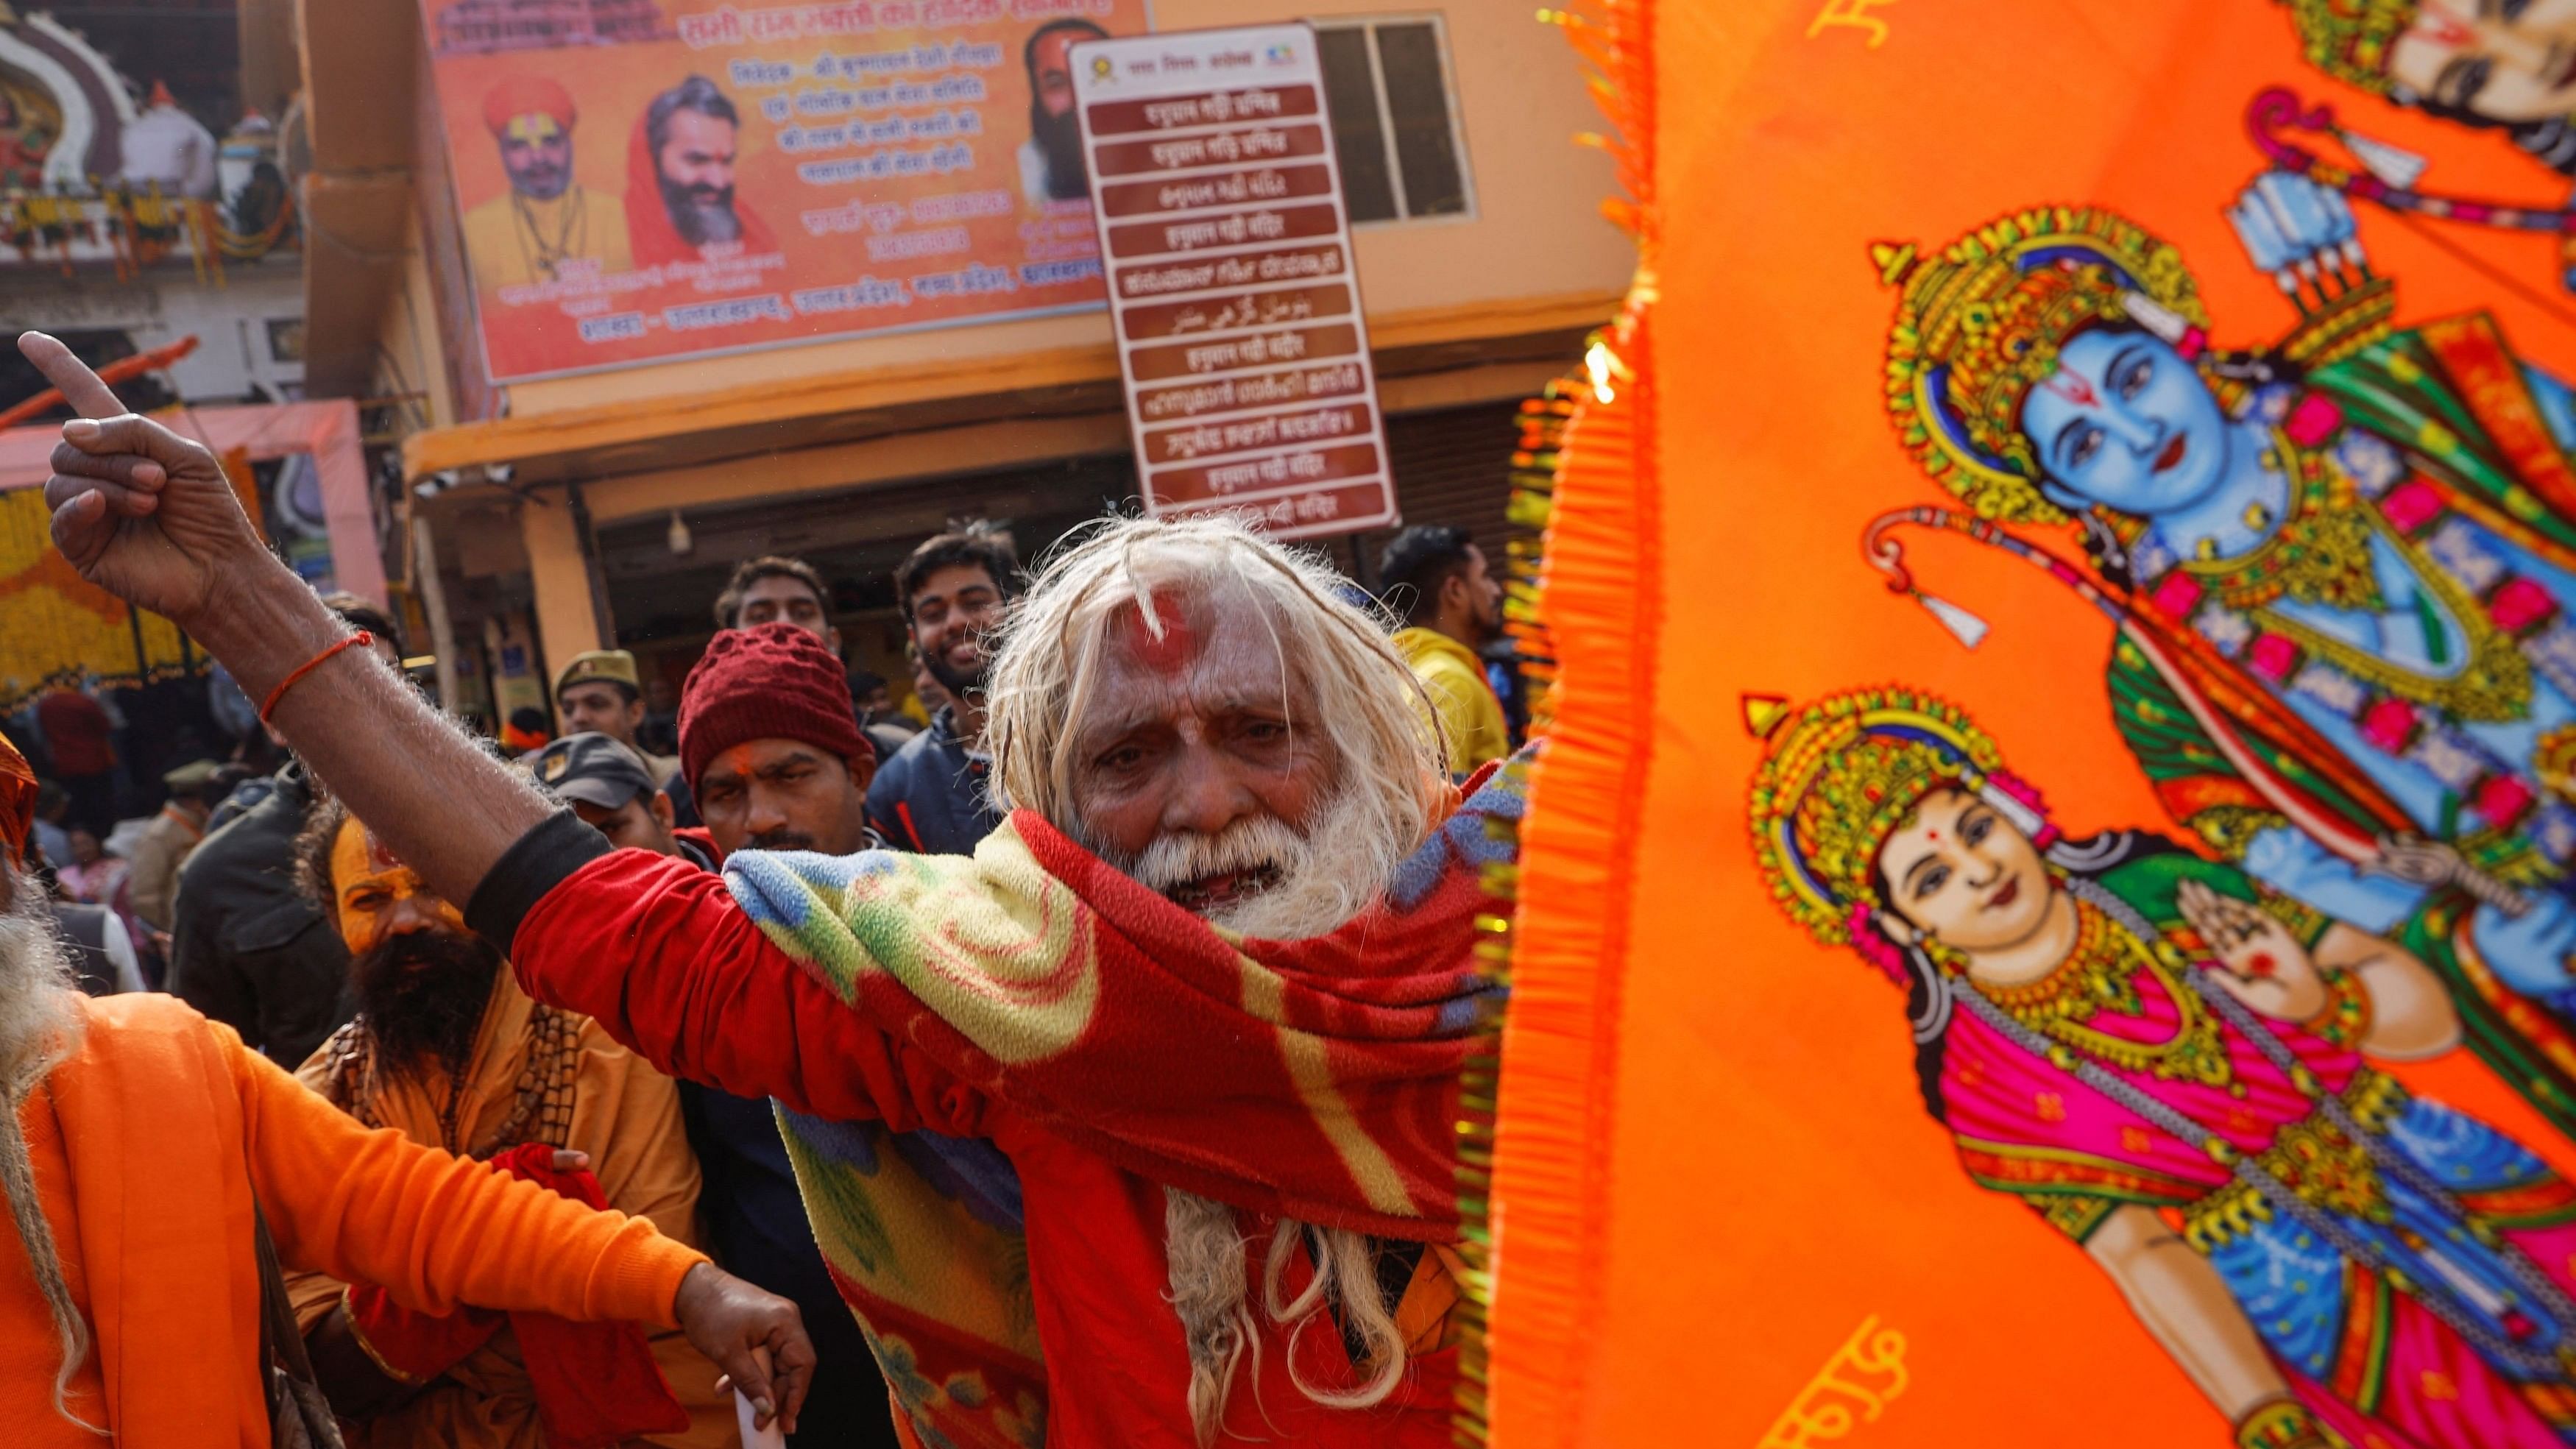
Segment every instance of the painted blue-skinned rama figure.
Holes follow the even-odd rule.
[[[1890,528],[1907,522],[1964,532],[2043,567],[2116,621],[2108,683],[2115,722],[2170,812],[2213,850],[2288,897],[2408,944],[2443,975],[2477,1051],[2572,1138],[2576,1131],[2576,792],[2576,410],[2565,387],[2521,362],[2484,313],[2394,328],[2395,286],[2370,272],[2340,196],[2277,172],[2256,182],[2228,213],[2256,265],[2279,278],[2302,317],[2279,343],[2239,354],[2213,349],[2195,284],[2175,249],[2126,218],[2094,207],[2042,207],[2001,218],[1932,255],[1905,244],[1873,248],[1882,279],[1900,294],[1889,346],[1888,404],[1905,446],[1968,510],[1922,507],[1881,517],[1867,535],[1872,557],[1913,593]],[[2023,535],[2070,522],[2085,536],[2091,568],[2058,557]],[[1916,593],[1971,644],[1984,627],[1951,604]]]

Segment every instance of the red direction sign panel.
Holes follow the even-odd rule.
[[[1079,114],[1146,508],[1159,517],[1229,509],[1251,512],[1277,538],[1319,537],[1393,525],[1397,512],[1314,37],[1306,25],[1286,24],[1086,42],[1072,52]]]

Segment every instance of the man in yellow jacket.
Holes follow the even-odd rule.
[[[1485,677],[1477,650],[1501,636],[1501,588],[1483,554],[1463,530],[1444,526],[1415,526],[1399,531],[1381,555],[1379,571],[1381,598],[1407,622],[1392,639],[1424,686],[1433,720],[1445,742],[1452,771],[1462,775],[1510,754],[1512,746],[1503,708]]]

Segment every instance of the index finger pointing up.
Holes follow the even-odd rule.
[[[113,418],[128,411],[105,382],[58,339],[38,331],[27,331],[19,337],[19,348],[23,355],[43,373],[81,417],[92,419]]]

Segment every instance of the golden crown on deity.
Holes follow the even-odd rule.
[[[2060,349],[2070,338],[2097,325],[2126,323],[2178,340],[2207,326],[2196,288],[2175,248],[2115,212],[2093,207],[2046,206],[2008,214],[1927,257],[1912,243],[1874,243],[1870,253],[1883,283],[1900,292],[1888,345],[1887,407],[1902,440],[1929,474],[1983,517],[1999,521],[2057,522],[2068,516],[2039,490],[2043,471],[2019,418],[2029,391],[2057,374]]]
[[[1776,902],[1819,941],[1834,945],[1855,943],[1855,923],[1879,901],[1875,875],[1880,848],[1934,790],[1965,787],[2007,811],[2026,832],[2036,835],[2044,825],[2033,799],[2001,773],[2000,749],[1964,710],[1928,694],[1900,686],[1843,691],[1800,708],[1766,698],[1747,698],[1746,724],[1771,743],[1751,790],[1749,820],[1758,864]]]
[[[2325,74],[2375,93],[2386,93],[2392,88],[2387,69],[2392,44],[2416,22],[2421,0],[2285,0],[2307,61]]]

